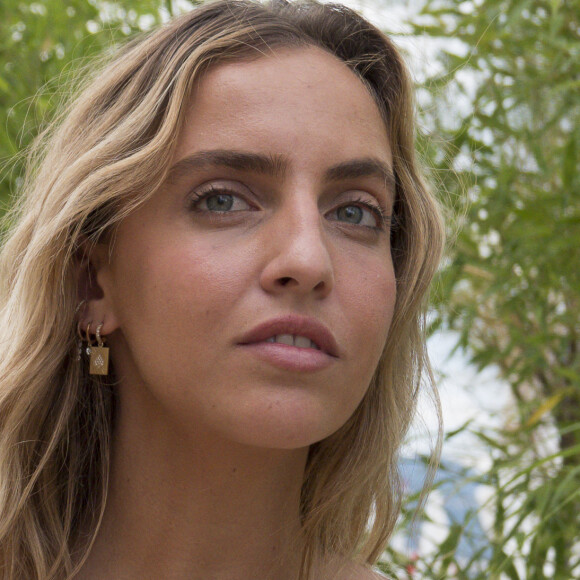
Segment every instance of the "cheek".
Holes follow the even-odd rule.
[[[342,425],[355,410],[366,393],[378,365],[386,343],[393,315],[396,296],[396,285],[393,269],[389,261],[377,259],[368,259],[358,262],[358,266],[353,270],[353,261],[350,262],[350,275],[343,277],[342,283],[338,285],[339,297],[342,306],[343,322],[348,329],[348,359],[336,384],[344,384],[339,397],[335,394],[338,408],[335,415]]]
[[[364,342],[375,344],[381,352],[387,337],[393,315],[396,296],[396,285],[393,267],[390,260],[374,259],[369,259],[359,262],[356,275],[348,277],[347,289],[343,289],[344,297],[345,311],[349,314],[358,330],[365,338]]]
[[[249,278],[252,266],[246,249],[233,246],[229,249],[213,245],[205,238],[189,235],[151,239],[152,243],[145,243],[135,246],[119,244],[114,271],[115,293],[114,305],[120,324],[120,334],[115,338],[111,337],[115,364],[122,364],[127,376],[140,376],[149,386],[173,384],[175,389],[179,389],[193,372],[202,377],[206,367],[219,366],[220,353],[216,338],[230,335],[232,315],[250,282]],[[132,239],[129,231],[125,240]]]
[[[129,297],[131,301],[139,302],[139,309],[152,315],[156,313],[162,321],[168,316],[174,318],[178,316],[187,319],[208,316],[214,311],[219,311],[231,305],[247,285],[247,272],[251,268],[246,253],[240,249],[233,250],[214,246],[202,237],[198,239],[175,239],[163,240],[150,247],[144,246],[145,251],[127,254],[119,271],[119,275],[125,280],[123,286],[129,289],[122,298]],[[132,304],[124,304],[125,309]],[[134,289],[133,296],[130,289]]]

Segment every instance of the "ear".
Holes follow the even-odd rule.
[[[78,300],[81,305],[78,314],[78,324],[84,334],[90,323],[90,332],[94,333],[98,325],[102,323],[101,336],[109,335],[119,327],[118,317],[114,309],[113,281],[114,281],[108,244],[104,243],[91,244],[86,241],[81,244],[77,257]]]

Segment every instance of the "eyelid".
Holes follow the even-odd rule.
[[[226,194],[240,199],[253,209],[257,209],[257,204],[249,199],[251,197],[251,192],[246,186],[239,182],[231,180],[212,180],[195,187],[190,192],[188,196],[188,206],[192,209],[196,209],[196,206],[204,200],[213,195]]]
[[[365,227],[377,230],[388,230],[391,222],[392,216],[386,212],[379,201],[372,195],[372,200],[370,200],[358,194],[358,196],[349,199],[345,199],[339,203],[325,215],[328,215],[336,212],[341,208],[349,206],[357,206],[365,209],[372,213],[376,221],[376,226],[366,226],[358,224],[348,224],[348,222],[339,222],[348,225],[352,225],[356,227]]]
[[[243,182],[227,179],[213,179],[195,187],[188,195],[188,205],[190,209],[201,213],[218,214],[216,213],[231,214],[244,211],[252,211],[260,209],[260,205],[256,203],[254,194]],[[334,218],[333,221],[346,225],[378,231],[388,231],[394,217],[386,211],[379,199],[371,193],[361,190],[348,190],[339,196],[335,206],[323,215],[327,216],[332,215],[342,208],[350,206],[360,207],[372,214],[375,220],[375,226],[351,223]],[[200,208],[199,205],[206,199],[218,194],[226,194],[238,199],[248,206],[241,209],[221,212],[207,208]]]

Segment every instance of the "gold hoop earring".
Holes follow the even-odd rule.
[[[88,344],[86,353],[90,356],[89,370],[89,374],[96,375],[108,375],[109,353],[109,348],[104,346],[104,341],[100,334],[103,323],[102,321],[97,327],[96,332],[97,346],[91,345],[90,330],[91,322],[87,327],[86,335]]]
[[[83,343],[84,339],[81,327],[80,320],[76,326],[77,334],[78,338],[77,339],[77,353],[76,360],[79,361],[81,360],[82,356]],[[77,306],[75,310],[75,317],[78,315],[82,307],[86,304],[86,300],[82,300]]]
[[[92,324],[92,320],[91,322],[89,322],[85,331],[85,339],[87,343],[87,346],[85,351],[88,357],[89,356],[91,355],[92,347],[92,340],[90,336],[90,328]]]

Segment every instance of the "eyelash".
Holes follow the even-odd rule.
[[[388,214],[380,205],[372,203],[362,198],[358,198],[340,205],[331,211],[336,211],[342,207],[353,206],[363,207],[371,212],[378,219],[378,226],[365,226],[376,231],[385,229],[385,227],[394,224],[394,216]],[[249,205],[252,205],[244,199],[246,198],[240,193],[227,188],[219,188],[212,185],[209,188],[201,192],[193,191],[190,202],[190,208],[195,211],[212,211],[210,210],[199,210],[197,206],[204,200],[213,195],[225,194],[240,198]],[[222,212],[225,213],[236,213],[234,212]],[[213,213],[221,213],[219,212],[210,212]]]
[[[388,215],[386,211],[378,204],[374,204],[364,199],[360,198],[348,202],[338,207],[352,206],[350,205],[361,206],[367,209],[373,213],[377,219],[379,224],[373,229],[383,229],[391,220],[392,216]]]
[[[217,187],[212,184],[202,191],[192,191],[189,203],[190,210],[201,212],[206,211],[213,213],[221,213],[219,212],[211,212],[211,210],[202,210],[198,209],[198,205],[203,201],[211,196],[223,194],[232,196],[240,199],[250,206],[254,205],[247,201],[245,195],[230,188],[226,187]]]

